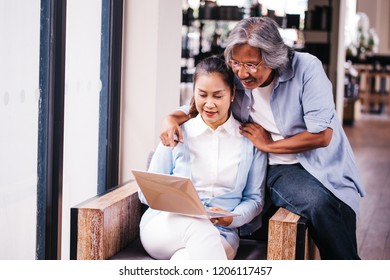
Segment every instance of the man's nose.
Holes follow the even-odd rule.
[[[246,69],[243,65],[240,65],[239,69],[237,71],[236,75],[240,78],[247,78],[249,75],[248,71]]]

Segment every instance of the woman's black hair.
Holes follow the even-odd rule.
[[[224,59],[215,55],[211,55],[213,56],[207,57],[202,60],[196,65],[195,72],[193,76],[193,90],[195,87],[198,77],[201,75],[216,73],[221,74],[224,82],[229,86],[232,96],[234,93],[234,87],[235,89],[234,80],[234,74],[230,67],[226,63]],[[195,105],[194,97],[192,97],[190,104],[190,109],[189,113],[190,119],[198,115],[198,112]]]

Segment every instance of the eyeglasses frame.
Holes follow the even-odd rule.
[[[239,62],[233,59],[230,59],[229,61],[229,65],[233,68],[232,69],[238,70],[243,66],[247,71],[252,72],[254,73],[258,71],[258,69],[263,63],[263,61],[260,61],[258,64],[250,63],[251,64],[256,68],[252,70],[252,69],[249,68],[248,63]],[[237,67],[234,67],[232,66],[232,62],[234,62],[238,63]]]

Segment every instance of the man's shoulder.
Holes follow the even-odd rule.
[[[312,61],[319,60],[317,57],[312,54],[305,52],[295,52],[295,54],[293,60],[293,64],[300,63],[308,63]]]

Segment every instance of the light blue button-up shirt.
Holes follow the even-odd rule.
[[[351,147],[339,120],[334,105],[331,83],[325,73],[321,62],[314,56],[307,53],[296,52],[291,59],[291,65],[277,80],[271,96],[270,104],[277,127],[284,138],[288,138],[304,131],[318,133],[330,127],[333,131],[332,140],[327,147],[315,149],[297,154],[297,158],[303,167],[316,178],[337,197],[348,205],[358,214],[359,210],[359,198],[366,194],[361,184],[353,153]],[[243,122],[251,121],[250,115],[252,103],[252,97],[251,90],[245,89],[236,78],[236,96],[233,105],[233,113],[236,118]]]

